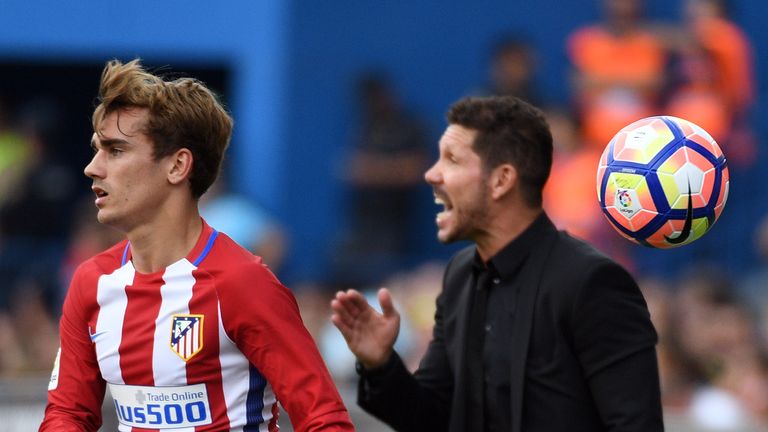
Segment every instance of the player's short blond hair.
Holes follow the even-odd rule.
[[[229,144],[233,125],[233,120],[214,93],[201,82],[192,78],[180,78],[168,81],[145,70],[138,60],[125,63],[116,60],[108,61],[102,73],[97,105],[92,118],[93,128],[98,134],[99,126],[107,115],[113,112],[133,107],[149,109],[148,119],[141,132],[150,138],[154,147],[154,158],[159,159],[169,155],[181,148],[188,148],[193,156],[193,165],[190,177],[191,192],[194,198],[199,198],[210,186],[218,176],[225,151]]]

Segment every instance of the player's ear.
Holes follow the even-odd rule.
[[[494,199],[500,199],[509,193],[515,186],[517,182],[517,171],[513,165],[506,163],[495,167],[490,176],[491,197]]]
[[[190,150],[186,148],[181,148],[171,155],[169,159],[170,166],[167,177],[170,183],[176,185],[188,179],[191,173],[194,161],[193,156]]]

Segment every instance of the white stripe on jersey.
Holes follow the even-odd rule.
[[[99,311],[95,330],[92,334],[92,339],[95,339],[95,349],[102,376],[106,381],[118,384],[125,384],[121,374],[119,348],[121,343],[123,327],[123,320],[127,305],[127,299],[125,287],[133,283],[135,272],[131,265],[124,265],[110,274],[99,276],[97,291],[97,301],[99,305]]]
[[[186,260],[180,260],[167,268],[163,276],[165,284],[160,287],[161,299],[161,304],[155,324],[155,331],[153,351],[153,377],[155,386],[170,386],[187,384],[186,362],[171,350],[171,323],[173,314],[189,314],[189,306],[195,282],[192,272],[196,268]]]
[[[153,351],[153,376],[155,386],[175,386],[187,383],[186,362],[171,350],[171,323],[173,314],[189,314],[189,302],[192,297],[195,280],[192,273],[196,268],[187,259],[182,259],[166,268],[163,278],[165,284],[160,288],[161,298],[161,304],[155,324],[155,333]],[[194,432],[194,427],[174,429],[175,432]],[[188,340],[193,338],[184,338]]]

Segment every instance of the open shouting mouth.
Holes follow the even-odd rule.
[[[453,207],[449,199],[443,194],[438,195],[436,191],[434,195],[434,200],[435,204],[443,206],[443,210],[436,215],[436,223],[439,225],[447,219],[451,214]]]

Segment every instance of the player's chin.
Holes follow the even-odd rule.
[[[106,209],[100,209],[97,213],[97,219],[99,223],[109,225],[113,223],[115,218],[114,217],[110,212],[105,210]]]

